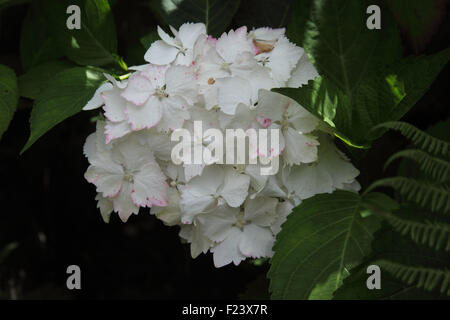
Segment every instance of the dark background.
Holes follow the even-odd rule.
[[[13,241],[19,245],[0,266],[0,298],[39,299],[55,298],[60,299],[84,298],[153,299],[192,298],[268,298],[268,283],[265,277],[269,264],[258,266],[249,260],[236,267],[231,265],[218,269],[214,268],[211,254],[203,255],[194,260],[190,256],[189,247],[179,241],[178,227],[167,227],[144,209],[124,225],[114,213],[109,224],[104,223],[96,206],[94,186],[86,182],[83,176],[88,164],[82,153],[82,147],[87,136],[96,129],[90,120],[93,113],[83,112],[70,118],[50,131],[20,157],[19,152],[29,136],[28,121],[33,101],[21,98],[18,109],[7,131],[0,142],[0,250]],[[113,9],[118,33],[119,53],[129,65],[141,64],[145,51],[138,39],[155,28],[158,23],[146,1],[113,1]],[[425,129],[448,118],[447,93],[450,81],[447,65],[429,90],[404,119],[420,128]],[[19,76],[23,74],[19,53],[19,41],[22,22],[27,12],[28,3],[0,11],[0,62],[13,68]],[[390,154],[404,146],[405,141],[395,134],[386,134],[366,153],[352,154],[353,161],[361,172],[360,182],[365,186],[376,178],[391,173],[382,171],[383,164]],[[419,49],[408,42],[407,32],[403,29],[404,55],[436,52],[448,46],[449,19],[444,5],[434,27],[430,29]],[[66,290],[66,267],[72,264],[81,266],[82,290]],[[244,0],[230,28],[247,23],[258,25],[258,19],[250,23],[251,5]]]

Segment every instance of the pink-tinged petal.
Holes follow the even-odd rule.
[[[127,103],[125,99],[121,97],[121,90],[114,88],[114,89],[102,93],[102,97],[104,101],[104,105],[103,110],[105,111],[105,115],[107,119],[113,122],[119,122],[125,120],[125,116],[124,111],[126,104]]]
[[[292,100],[287,97],[277,93],[266,90],[259,90],[258,95],[258,105],[254,112],[257,114],[257,121],[263,126],[265,119],[270,119],[272,122],[281,121],[285,112],[290,104]]]
[[[118,195],[118,196],[112,199],[115,212],[118,212],[120,219],[125,223],[132,214],[138,214],[140,208],[134,204],[131,198],[131,192],[132,188],[129,183],[123,183],[123,187],[122,191]]]
[[[160,100],[156,96],[151,96],[143,106],[137,106],[133,104],[127,104],[126,111],[125,111],[129,125],[130,124],[131,130],[135,131],[140,130],[146,128],[148,129],[153,127],[159,123],[161,119],[162,115],[162,105]]]
[[[164,86],[166,82],[165,78],[166,76],[166,72],[169,67],[170,66],[163,65],[165,66],[153,65],[147,65],[140,73],[140,75],[145,77],[151,82],[152,88],[160,88]]]
[[[121,96],[128,101],[133,103],[137,105],[141,105],[145,103],[150,95],[155,91],[151,83],[147,78],[140,75],[136,75],[132,76],[128,82],[127,88],[122,92]]]
[[[113,173],[105,170],[105,169],[93,166],[89,166],[89,167],[85,174],[85,177],[88,182],[92,183],[97,186],[97,192],[101,192],[104,197],[109,197],[111,198],[117,196],[120,192],[122,186],[123,174],[117,173]]]
[[[153,158],[148,163],[142,167],[138,173],[134,177],[134,181],[131,196],[134,203],[139,206],[150,206],[154,205],[163,206],[167,206],[168,202],[168,196],[167,192],[168,186],[166,182],[166,178],[159,166]]]
[[[161,40],[153,42],[149,49],[147,51],[144,56],[145,61],[153,64],[160,65],[165,65],[171,63],[176,57],[179,51],[176,47],[172,46]]]

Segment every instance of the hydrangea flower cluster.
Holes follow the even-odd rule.
[[[200,23],[185,23],[177,30],[171,27],[172,37],[158,27],[159,40],[154,42],[143,57],[149,63],[129,69],[135,70],[127,80],[119,81],[105,73],[106,80],[83,109],[88,110],[103,107],[104,119],[98,121],[96,131],[87,138],[84,149],[90,165],[85,175],[86,179],[96,186],[98,206],[104,220],[108,222],[113,210],[125,222],[133,214],[138,214],[140,208],[151,207],[150,212],[170,226],[180,225],[180,237],[190,244],[192,257],[212,251],[215,267],[222,267],[232,262],[236,265],[247,258],[271,257],[275,238],[287,217],[301,201],[319,193],[331,193],[336,189],[359,190],[359,185],[355,179],[359,172],[337,148],[319,120],[294,101],[270,90],[279,87],[299,87],[318,75],[304,50],[290,42],[285,35],[285,29],[260,28],[248,32],[246,27],[232,30],[216,39],[206,34],[205,25]],[[193,133],[193,123],[196,119],[202,121],[204,129],[217,128],[223,131],[229,128],[279,128],[280,149],[277,154],[265,154],[261,151],[258,156],[280,157],[280,170],[275,175],[261,175],[260,164],[234,165],[217,162],[199,164],[173,163],[171,153],[174,143],[171,139],[171,132],[182,127]],[[194,137],[193,144],[203,144],[202,140]]]

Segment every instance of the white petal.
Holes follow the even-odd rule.
[[[154,89],[151,83],[147,78],[140,75],[136,75],[131,77],[129,81],[126,89],[122,92],[121,96],[128,101],[133,103],[139,106],[145,103],[149,97],[154,91]]]
[[[283,178],[284,182],[290,193],[294,192],[296,197],[297,197],[301,200],[311,197],[317,194],[326,193],[330,193],[334,190],[332,184],[332,180],[330,175],[325,171],[319,169],[316,164],[308,165],[303,164],[299,166],[287,167],[283,170]]]
[[[174,142],[171,141],[169,135],[150,131],[150,134],[147,135],[147,142],[151,150],[157,158],[161,160],[168,161],[171,159],[171,155],[172,147],[174,146]]]
[[[118,172],[114,172],[108,171],[102,168],[93,166],[91,164],[85,174],[85,177],[87,181],[94,184],[97,188],[97,192],[101,192],[104,197],[114,197],[120,192],[122,187],[123,173],[120,172],[121,168],[117,168]]]
[[[157,126],[158,130],[167,132],[173,130],[180,128],[183,126],[185,120],[189,119],[190,116],[187,110],[189,104],[182,97],[176,96],[172,97],[170,96],[162,100],[163,107],[162,108],[162,117],[160,122]]]
[[[283,155],[285,162],[290,165],[295,164],[305,163],[309,163],[313,162],[317,160],[317,147],[319,144],[319,142],[311,137],[309,137],[300,133],[296,130],[292,128],[288,127],[283,133],[285,140],[285,149]]]
[[[203,170],[205,166],[204,164],[184,164],[183,166],[185,170],[184,169],[184,174],[187,182],[190,181],[193,177],[201,175]]]
[[[103,99],[105,104],[103,108],[105,116],[109,120],[113,122],[118,122],[122,121],[126,119],[124,112],[127,101],[121,96],[121,90],[117,88],[113,89],[108,91],[103,92],[101,96]]]
[[[244,256],[249,257],[256,258],[267,257],[271,257],[273,253],[272,249],[275,239],[271,231],[267,228],[263,228],[258,226],[254,224],[249,224],[244,226],[243,234],[241,240],[239,244],[239,249]]]
[[[201,34],[206,34],[206,28],[204,24],[202,23],[186,23],[182,25],[181,25],[178,32],[178,38],[181,42],[184,48],[188,49],[192,49],[194,46],[194,44],[198,38]]]
[[[238,247],[242,237],[242,232],[238,228],[234,227],[230,231],[227,238],[216,246],[210,249],[213,254],[213,258],[215,267],[219,268],[224,266],[232,262],[237,265],[246,258],[240,251]]]
[[[147,51],[144,56],[145,61],[153,64],[160,65],[165,65],[171,63],[176,57],[180,50],[172,46],[161,40],[159,40],[152,43],[150,47]]]
[[[251,31],[251,32],[254,38],[254,39],[258,40],[269,41],[275,41],[285,33],[285,28],[273,28],[264,27]]]
[[[112,199],[114,207],[114,212],[118,212],[120,219],[125,223],[132,214],[138,214],[139,208],[133,202],[131,198],[131,192],[132,188],[129,183],[124,183],[121,191],[116,197]]]
[[[292,101],[292,100],[285,96],[277,93],[266,90],[259,90],[258,105],[254,112],[257,114],[257,120],[262,126],[266,128],[276,121],[281,121],[284,113],[288,108]]]
[[[167,185],[165,176],[162,172],[158,164],[153,159],[149,159],[147,164],[142,167],[138,173],[134,175],[133,189],[131,195],[133,202],[139,207],[156,205],[164,207],[168,205]]]
[[[292,71],[291,76],[287,83],[287,86],[297,88],[308,83],[309,80],[312,80],[319,76],[318,72],[310,61],[306,52],[305,51],[296,66],[294,70]]]
[[[245,220],[250,221],[256,225],[261,226],[270,226],[277,216],[276,207],[279,201],[275,198],[263,197],[258,197],[254,199],[250,199],[245,202],[244,217]]]
[[[167,44],[173,46],[175,46],[174,38],[170,37],[160,26],[157,26],[157,32],[160,38]]]
[[[292,203],[288,201],[283,201],[278,204],[277,209],[277,218],[273,223],[271,226],[271,229],[274,235],[276,235],[280,232],[282,228],[282,224],[287,220],[287,216],[291,213],[294,207]]]
[[[226,201],[231,207],[238,207],[243,203],[246,198],[248,194],[248,190],[250,182],[250,177],[244,174],[239,173],[231,167],[227,167],[225,170],[225,173],[223,186],[220,191],[220,194]]]
[[[265,65],[270,68],[272,72],[272,76],[280,85],[284,85],[284,83],[291,77],[291,72],[295,67],[297,63],[301,57],[304,51],[302,48],[298,47],[294,44],[290,43],[288,39],[282,36],[278,41],[274,48],[270,53],[270,57],[268,63]]]
[[[162,117],[162,110],[163,106],[158,98],[152,95],[143,106],[137,106],[131,103],[127,104],[125,112],[127,117],[128,122],[132,130],[135,131],[140,130],[146,128],[148,129],[153,127],[159,123]]]
[[[110,219],[110,216],[113,210],[113,204],[111,200],[102,196],[99,192],[95,198],[98,202],[97,203],[97,208],[99,208],[101,213],[101,215],[105,223],[109,223]]]
[[[317,118],[308,111],[301,106],[299,104],[292,100],[291,103],[286,111],[286,115],[289,121],[295,129],[303,133],[308,133],[316,129],[319,122]]]
[[[168,226],[172,226],[177,225],[181,223],[181,210],[179,204],[181,198],[177,189],[175,188],[168,188],[168,205],[164,207],[153,206],[150,212],[151,213],[156,215],[158,219],[160,219],[164,224]]]
[[[218,100],[220,109],[225,113],[231,115],[235,113],[236,108],[239,103],[250,104],[250,101],[252,92],[252,88],[247,80],[237,77],[229,78],[217,79],[216,82],[218,85]]]
[[[252,48],[253,49],[251,40],[247,38],[247,27],[241,27],[235,31],[231,30],[227,33],[223,33],[221,37],[217,40],[216,45],[216,50],[224,60],[228,63],[232,63],[235,59],[237,55],[243,52],[252,52]]]
[[[83,108],[83,110],[92,110],[101,107],[103,104],[103,100],[101,97],[101,93],[112,89],[113,85],[108,82],[104,82],[106,83],[101,84],[95,92],[93,96],[86,104]]]
[[[124,121],[116,123],[108,121],[106,125],[105,124],[106,143],[109,143],[114,140],[124,136],[129,133],[132,132],[131,128],[128,122]]]
[[[224,240],[228,235],[236,221],[236,216],[239,212],[239,208],[231,208],[225,205],[226,206],[219,206],[213,211],[203,215],[199,215],[198,218],[199,222],[202,224],[205,236],[212,240],[216,242],[220,242]]]
[[[184,98],[189,104],[193,104],[197,98],[197,86],[195,81],[194,70],[195,69],[183,66],[171,66],[167,71],[165,77],[167,86],[166,91],[170,97],[172,95],[178,95]]]
[[[334,187],[340,189],[344,188],[345,184],[349,184],[353,182],[355,178],[359,175],[359,170],[355,168],[345,155],[340,151],[328,137],[320,139],[322,142],[319,148],[319,159],[318,168],[325,171],[329,173],[332,179]]]

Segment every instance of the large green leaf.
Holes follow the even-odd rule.
[[[336,134],[350,145],[362,147],[370,145],[371,141],[377,138],[386,131],[372,131],[367,130],[381,123],[400,119],[407,111],[411,109],[428,88],[450,58],[450,48],[433,55],[405,59],[384,70],[388,70],[375,75],[361,79],[356,87],[352,91],[350,95],[340,88],[329,78],[325,76],[309,81],[307,85],[297,88],[282,88],[272,90],[288,96],[335,128]]]
[[[247,26],[249,29],[261,27],[266,27],[277,28],[286,27],[290,18],[292,8],[295,2],[291,0],[267,0],[263,1],[257,0],[246,0],[242,1],[234,20],[235,23],[240,26]]]
[[[379,73],[379,67],[389,64],[400,56],[401,51],[399,34],[395,26],[389,24],[387,12],[382,15],[384,19],[381,30],[369,30],[366,26],[367,13],[366,8],[375,1],[347,0],[336,0],[332,1],[316,0],[312,5],[310,17],[304,37],[304,46],[318,70],[319,74],[324,75],[328,78],[350,98],[354,89],[358,86],[362,79],[370,74]]]
[[[0,65],[0,138],[7,129],[16,109],[19,97],[18,92],[17,78],[13,70],[3,65]]]
[[[92,97],[98,87],[104,80],[102,73],[95,69],[87,67],[75,67],[58,73],[48,81],[51,85],[46,86],[44,90],[40,93],[33,107],[30,119],[30,124],[31,130],[29,139],[21,152],[22,153],[26,150],[40,137],[53,127],[65,119],[79,112]]]
[[[46,0],[45,5],[45,11],[47,20],[53,32],[64,46],[67,57],[78,64],[87,65],[100,66],[116,62],[117,60],[117,42],[115,24],[111,9],[107,0],[60,0],[58,1]],[[69,16],[66,12],[69,5],[79,5],[81,12],[81,28],[72,30],[68,29],[66,23]]]
[[[363,198],[357,194],[347,191],[337,191],[332,194],[317,195],[302,202],[294,211],[283,225],[274,247],[275,254],[271,260],[271,267],[267,276],[271,279],[270,288],[273,299],[330,299],[334,291],[341,285],[343,280],[349,273],[349,269],[359,264],[365,256],[369,255],[373,232],[379,227],[378,219],[372,214],[363,218],[362,214],[375,203],[380,203],[379,199],[384,199],[383,195],[377,193],[367,194]]]
[[[26,70],[41,63],[54,60],[64,56],[64,47],[57,41],[56,36],[51,33],[46,23],[42,1],[34,1],[28,11],[27,15],[23,21],[22,26],[20,42],[20,56],[23,68]]]
[[[184,23],[189,22],[201,22],[205,23],[208,33],[217,36],[225,32],[239,6],[240,0],[157,0],[152,2],[153,9],[161,16],[165,23],[174,27],[177,28]]]
[[[43,88],[47,87],[47,81],[57,73],[74,66],[70,63],[65,61],[52,61],[50,62],[44,63],[32,68],[26,73],[18,78],[20,96],[25,97],[31,99],[36,99]]]

